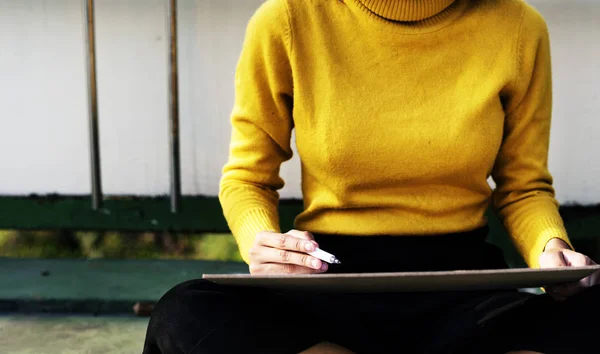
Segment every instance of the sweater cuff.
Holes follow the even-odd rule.
[[[256,209],[252,209],[242,214],[230,228],[236,240],[242,259],[247,263],[249,263],[249,252],[253,245],[257,234],[264,231],[280,232],[278,217],[276,213],[274,213],[266,209],[258,208]]]
[[[561,240],[568,244],[571,249],[574,249],[567,235],[562,219],[548,218],[541,218],[530,224],[525,232],[536,236],[533,242],[529,245],[524,245],[526,249],[525,255],[527,264],[532,268],[540,268],[539,258],[544,251],[546,244],[551,240],[556,238]]]

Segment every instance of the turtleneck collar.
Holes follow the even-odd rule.
[[[449,7],[456,0],[358,0],[363,6],[375,14],[385,19],[401,22],[410,22],[421,21],[436,16]]]

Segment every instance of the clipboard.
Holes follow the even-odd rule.
[[[568,267],[537,269],[522,268],[494,270],[469,270],[426,272],[363,273],[303,275],[279,275],[257,276],[246,274],[204,274],[202,278],[224,286],[250,287],[303,292],[371,293],[413,292],[513,289],[524,288],[534,288],[578,281],[600,270],[600,265],[580,267]]]

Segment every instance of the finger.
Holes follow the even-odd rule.
[[[260,275],[285,274],[311,274],[322,273],[322,271],[309,268],[293,264],[283,264],[266,263],[262,264],[250,265],[250,270],[251,274],[256,275]]]
[[[581,267],[585,266],[594,265],[595,263],[592,259],[585,255],[574,251],[564,250],[564,256],[569,266],[576,267]],[[590,287],[594,282],[594,276],[589,276],[582,279],[578,282],[578,286],[572,285],[570,289],[566,291],[572,294],[577,293],[583,289]]]
[[[293,235],[291,236],[297,237],[302,239],[314,241],[314,237],[311,232],[295,230],[291,230],[286,233],[286,234]]]
[[[547,251],[542,253],[539,259],[539,263],[541,268],[552,268],[568,266],[568,262],[564,256],[562,251]]]
[[[311,232],[295,230],[291,230],[286,233],[289,234],[289,235],[303,239],[312,241],[315,246],[315,249],[319,247],[317,242],[314,240],[314,236]]]
[[[599,271],[590,276],[591,280],[590,282],[590,286],[595,286],[599,284],[600,284],[600,271]]]
[[[322,261],[305,253],[300,253],[292,251],[280,249],[264,247],[256,259],[260,263],[268,263],[291,264],[297,265],[318,270],[320,270],[322,266]]]
[[[311,252],[315,250],[316,246],[313,242],[286,234],[282,234],[266,232],[267,233],[261,233],[257,235],[257,241],[260,245],[273,248],[293,251],[305,253],[306,252]]]
[[[592,286],[593,281],[593,277],[591,276],[587,276],[589,277],[584,278],[579,281],[579,285],[583,288],[588,288],[591,286]]]
[[[544,252],[540,258],[540,265],[543,268],[558,267],[568,266],[566,267],[578,267],[582,266],[593,265],[594,263],[590,258],[580,253],[570,250],[551,251]],[[562,284],[555,285],[551,287],[552,291],[551,295],[557,299],[569,297],[578,293],[595,283],[595,279],[593,275],[572,283]]]
[[[576,267],[580,267],[584,266],[593,265],[594,263],[590,258],[583,254],[573,251],[568,250],[564,250],[562,253],[566,259],[566,261],[569,266]]]

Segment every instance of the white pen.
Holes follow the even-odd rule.
[[[321,260],[327,262],[331,264],[341,264],[341,262],[333,255],[329,253],[318,248],[314,251],[309,253],[308,254]]]

